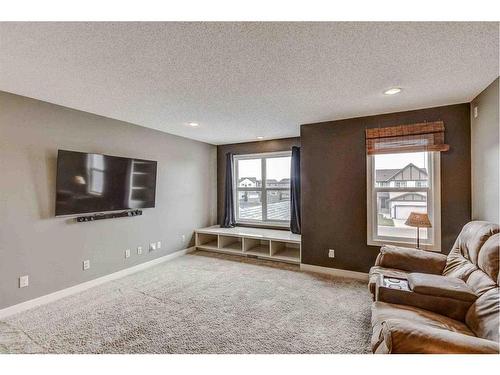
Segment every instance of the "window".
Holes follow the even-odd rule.
[[[404,223],[411,212],[419,212],[428,213],[432,224],[432,228],[421,228],[419,233],[422,247],[431,250],[440,249],[440,219],[439,152],[415,152],[411,153],[383,154],[367,155],[367,202],[368,244],[380,246],[385,243],[407,246],[414,246],[416,241],[416,228],[407,226]]]
[[[257,224],[264,224],[276,226],[289,226],[290,216],[290,182],[291,152],[281,152],[277,153],[271,153],[247,155],[234,155],[234,163],[236,215],[236,223]]]

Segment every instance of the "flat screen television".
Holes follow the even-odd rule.
[[[131,209],[150,208],[155,206],[157,162],[148,160],[112,156],[63,150],[58,150],[56,189],[56,205],[55,212],[56,216]]]

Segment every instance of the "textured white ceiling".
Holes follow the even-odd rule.
[[[449,104],[469,101],[499,75],[499,23],[169,23],[0,23],[0,90],[6,91],[215,144],[255,140],[257,136],[272,138],[298,136],[300,124]],[[397,96],[383,96],[382,91],[392,86],[400,86],[405,90]],[[200,126],[194,130],[185,124],[191,121],[199,122]]]

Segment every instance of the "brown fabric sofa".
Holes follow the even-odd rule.
[[[375,296],[377,285],[384,276],[406,279],[413,292],[404,294],[404,298],[386,301],[375,301],[372,306],[372,349],[374,353],[499,353],[500,294],[499,283],[499,269],[500,229],[498,225],[479,221],[474,221],[465,225],[448,256],[419,250],[393,247],[383,247],[370,274],[369,288]],[[425,302],[423,305],[410,299],[419,299]]]

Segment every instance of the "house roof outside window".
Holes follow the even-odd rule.
[[[277,187],[282,188],[289,188],[290,184],[290,178],[284,178],[280,180],[279,181],[275,179],[267,179],[266,182],[267,186]],[[255,177],[242,177],[238,179],[238,186],[241,186],[242,182],[246,181],[251,183],[256,187],[260,187],[261,185],[261,180],[259,180]]]
[[[416,166],[412,163],[410,163],[404,167],[400,169],[379,169],[375,171],[376,176],[376,182],[388,182],[393,180],[395,176],[399,175],[399,173],[409,168],[415,168],[426,176],[427,176],[427,172],[426,168],[420,168]],[[402,180],[409,180],[407,181],[416,180],[422,180],[420,179],[411,179],[405,178]],[[400,180],[402,179],[397,179]]]

